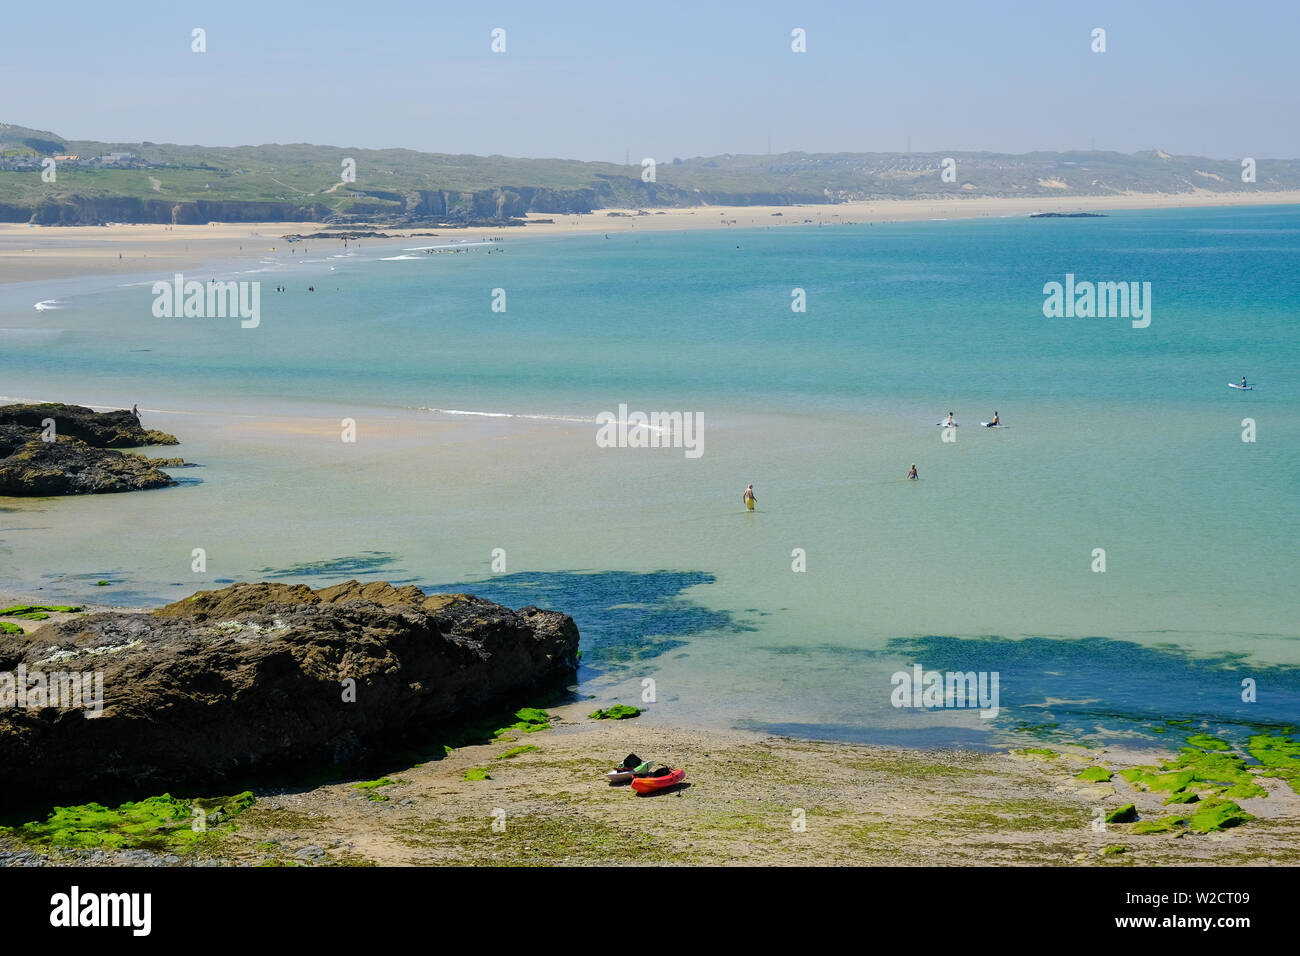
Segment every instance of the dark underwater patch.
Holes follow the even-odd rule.
[[[1176,746],[1185,735],[1207,730],[1241,743],[1252,732],[1290,732],[1300,711],[1300,667],[1251,663],[1249,653],[1231,649],[1204,656],[1168,642],[1153,646],[1102,637],[1013,639],[991,636],[968,638],[930,636],[891,639],[882,650],[829,645],[791,645],[757,646],[753,650],[814,661],[830,659],[882,673],[882,668],[903,670],[920,663],[927,672],[998,672],[1000,714],[987,727],[991,735],[1024,735],[1060,743],[1147,742],[1165,747]],[[1242,701],[1243,679],[1255,681],[1255,702]],[[905,742],[908,733],[883,732],[881,742]],[[867,740],[860,734],[829,738]]]
[[[366,575],[389,569],[397,560],[392,552],[364,551],[359,554],[316,561],[303,562],[277,569],[267,568],[258,569],[257,574],[273,579],[298,577],[311,578],[337,578],[341,576]],[[413,583],[415,579],[386,576],[388,583],[398,586]]]
[[[647,573],[616,571],[595,572],[577,571],[521,572],[482,580],[424,588],[431,592],[468,592],[513,608],[530,605],[557,610],[572,616],[580,632],[584,666],[606,667],[629,664],[653,658],[686,644],[686,636],[709,631],[741,632],[754,630],[728,612],[713,610],[681,596],[686,589],[716,581],[715,576],[706,572],[661,570]]]

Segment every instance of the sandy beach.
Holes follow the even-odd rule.
[[[1134,833],[1132,823],[1094,829],[1095,810],[1134,802],[1144,817],[1166,813],[1161,794],[1141,792],[1119,778],[1100,784],[1078,780],[1081,770],[1101,763],[1115,769],[1149,762],[1169,754],[1059,746],[1047,751],[997,754],[849,745],[730,731],[658,727],[649,718],[601,722],[588,718],[589,702],[550,708],[554,729],[452,750],[443,760],[388,767],[374,780],[351,779],[307,789],[255,790],[256,803],[190,853],[37,847],[0,835],[0,855],[19,853],[28,865],[419,866],[462,865],[766,865],[1051,865],[1084,866],[1217,865],[1296,865],[1300,858],[1300,800],[1280,781],[1271,781],[1269,797],[1238,801],[1256,820],[1222,832]],[[628,751],[688,770],[684,787],[646,797],[600,779]],[[470,770],[486,771],[488,779],[465,779]]]
[[[670,727],[656,723],[653,704],[636,720],[593,720],[589,699],[546,708],[552,726],[536,733],[508,732],[490,742],[449,749],[445,757],[416,764],[401,759],[376,767],[375,778],[338,778],[324,785],[254,790],[255,803],[183,854],[136,848],[79,849],[27,842],[0,832],[0,858],[27,865],[417,866],[462,865],[1040,865],[1095,866],[1208,865],[1295,865],[1300,862],[1300,798],[1283,779],[1256,777],[1266,795],[1236,800],[1252,820],[1218,832],[1143,832],[1132,823],[1099,824],[1099,816],[1131,803],[1145,821],[1169,814],[1165,793],[1128,783],[1120,771],[1176,757],[1176,741],[1161,749],[1095,748],[1056,743],[999,753],[901,748],[799,739],[724,728]],[[685,785],[645,797],[601,777],[628,753],[687,770]],[[46,622],[19,621],[30,635],[74,615],[55,614]],[[0,603],[40,603],[39,595],[0,594]],[[1110,780],[1080,779],[1084,771],[1114,773]]]
[[[1263,192],[1256,194],[1223,194],[1200,190],[1184,194],[1120,194],[1105,197],[1017,198],[878,201],[815,205],[675,208],[665,209],[603,209],[584,215],[529,215],[527,227],[443,229],[431,240],[429,228],[407,229],[359,225],[349,229],[381,232],[393,238],[354,240],[349,248],[364,248],[369,244],[392,244],[417,235],[421,244],[503,235],[507,238],[704,229],[843,225],[880,222],[1025,216],[1043,212],[1098,212],[1123,209],[1169,209],[1214,206],[1300,204],[1300,192]],[[267,258],[288,261],[311,254],[312,249],[334,252],[343,247],[340,240],[320,239],[286,243],[283,236],[326,231],[320,222],[170,225],[132,224],[63,227],[0,223],[0,283],[39,281],[82,276],[121,275],[194,269],[209,263],[234,261],[255,263]]]

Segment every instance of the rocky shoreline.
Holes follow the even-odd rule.
[[[569,616],[528,606],[517,611],[468,595],[426,595],[417,588],[351,581],[321,590],[275,583],[239,584],[188,598],[151,612],[102,612],[46,625],[30,635],[11,635],[0,643],[0,698],[6,674],[42,675],[51,698],[64,675],[91,675],[80,685],[82,706],[43,706],[33,697],[26,706],[0,707],[0,765],[6,768],[7,785],[0,789],[0,809],[33,806],[77,799],[135,798],[177,787],[225,792],[266,777],[314,771],[393,751],[402,745],[431,748],[471,728],[473,721],[568,686],[577,666],[579,631]]]
[[[185,466],[182,458],[153,459],[118,449],[179,444],[179,440],[170,434],[144,428],[130,411],[97,412],[89,408],[58,403],[0,405],[0,496],[27,497],[111,493],[167,487],[177,483],[160,469]]]

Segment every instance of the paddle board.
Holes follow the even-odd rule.
[[[945,422],[934,423],[938,426],[943,427],[959,427],[959,423],[954,422],[950,423],[943,421]]]
[[[989,422],[981,422],[980,424],[985,427],[994,428],[1009,427],[1002,423],[993,424]]]
[[[1254,390],[1254,386],[1244,386],[1234,383],[1228,383],[1228,387],[1241,390]]]

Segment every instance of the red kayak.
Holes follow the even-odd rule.
[[[684,767],[661,776],[653,776],[637,777],[632,780],[631,785],[633,790],[641,794],[651,793],[672,787],[682,782],[685,776]]]

